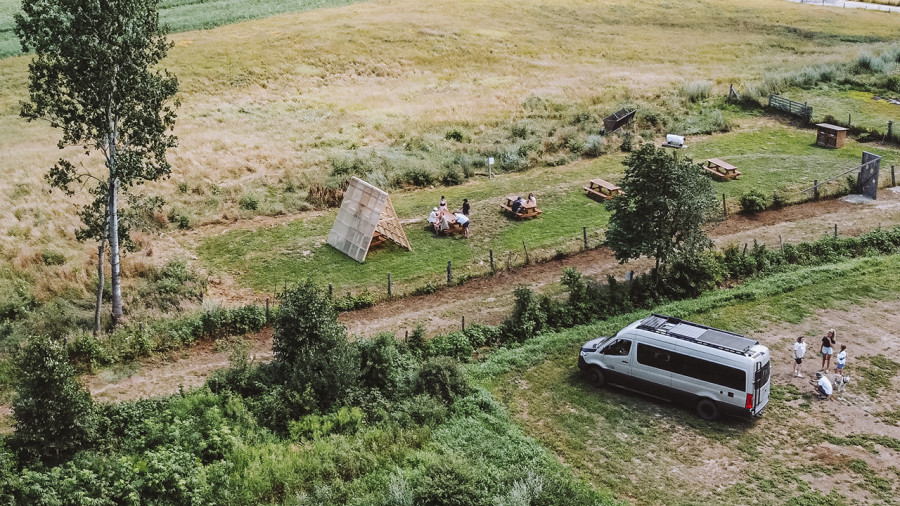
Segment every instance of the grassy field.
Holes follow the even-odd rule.
[[[174,176],[140,190],[163,196],[169,203],[157,221],[180,220],[193,227],[215,222],[228,223],[258,214],[274,215],[307,211],[309,186],[326,182],[336,159],[376,154],[386,170],[400,166],[438,171],[457,154],[481,161],[486,153],[523,148],[551,151],[578,127],[568,122],[583,117],[594,123],[622,104],[638,105],[649,135],[665,133],[659,118],[668,114],[677,120],[703,106],[689,105],[680,89],[694,81],[706,81],[713,95],[724,95],[730,82],[739,86],[775,70],[798,68],[811,63],[852,60],[859,52],[875,52],[895,38],[895,20],[881,13],[815,8],[775,0],[741,3],[725,0],[693,0],[685,2],[608,0],[602,8],[579,0],[421,3],[401,0],[369,2],[281,15],[171,36],[175,45],[164,65],[180,78],[179,146],[170,153]],[[85,196],[68,199],[55,192],[48,198],[43,173],[59,156],[67,154],[90,170],[99,168],[99,159],[54,147],[59,134],[43,122],[25,123],[18,117],[19,103],[26,99],[27,56],[0,59],[0,197],[0,293],[10,293],[23,286],[41,301],[63,294],[85,296],[92,279],[92,246],[76,244],[72,232],[79,224],[73,209]],[[462,250],[480,262],[495,243],[518,250],[522,239],[576,241],[581,226],[602,227],[603,217],[587,222],[566,220],[564,228],[549,235],[535,225],[504,226],[479,246],[446,246],[424,251]],[[288,2],[252,2],[169,3],[164,18],[183,11],[186,22],[208,27],[213,17],[264,16],[288,6]],[[154,236],[142,237],[143,252],[123,260],[129,276],[138,273],[157,257],[150,258]],[[8,35],[14,2],[0,0],[0,32]],[[282,258],[267,266],[274,273],[296,273],[297,258]],[[404,215],[420,216],[440,191],[425,193]],[[542,220],[550,223],[556,205],[566,206],[559,190],[546,191],[551,213]],[[427,270],[437,277],[453,253],[428,264]],[[262,288],[274,285],[275,274],[245,284]],[[62,252],[64,264],[48,267],[42,258]],[[326,229],[325,221],[300,216],[313,228]],[[365,274],[380,283],[386,268]],[[256,277],[233,264],[227,268],[245,277]],[[515,191],[542,186],[525,180]],[[519,127],[528,131],[527,140],[515,136]],[[617,163],[601,161],[614,175]],[[257,199],[256,210],[239,203]],[[460,131],[459,141],[447,138],[450,131]],[[227,260],[212,258],[213,267]],[[496,194],[485,189],[483,200]]]
[[[226,232],[206,239],[197,251],[209,271],[226,271],[241,284],[269,293],[287,282],[309,276],[323,283],[333,283],[338,291],[358,291],[370,286],[376,295],[385,295],[387,274],[392,276],[394,293],[407,293],[427,284],[444,284],[447,261],[452,261],[455,277],[489,273],[489,249],[494,251],[496,268],[504,269],[508,261],[517,266],[526,260],[521,242],[526,242],[530,259],[552,256],[558,252],[570,252],[582,247],[582,227],[587,227],[591,246],[602,240],[608,214],[602,205],[585,197],[582,187],[590,179],[599,177],[616,182],[622,175],[624,154],[615,154],[554,168],[538,168],[525,173],[500,175],[492,179],[476,178],[461,186],[396,193],[391,197],[401,220],[413,220],[404,228],[413,248],[410,253],[394,246],[372,251],[362,266],[324,243],[337,212],[261,229]],[[843,150],[825,150],[814,145],[814,131],[798,130],[769,122],[757,127],[699,139],[679,154],[699,161],[718,156],[738,166],[744,175],[739,180],[713,183],[717,193],[725,193],[733,210],[739,209],[738,198],[752,188],[770,194],[776,190],[790,202],[808,198],[799,191],[812,185],[814,180],[824,180],[859,164],[863,148],[884,155],[884,166],[900,162],[900,151],[890,148],[869,147],[850,141]],[[473,204],[471,238],[435,236],[424,227],[424,218],[443,194],[454,209],[465,197]],[[507,193],[526,194],[533,191],[538,195],[540,208],[545,212],[540,218],[522,222],[509,219],[500,212],[498,204]],[[841,177],[830,189],[844,188],[847,182]]]
[[[362,0],[159,0],[159,6],[161,21],[171,33],[210,29],[215,27],[242,21],[257,19],[290,12],[300,12],[320,8],[347,5]],[[21,47],[17,38],[13,32],[14,22],[13,18],[14,14],[21,11],[21,0],[0,0],[0,59],[21,53]]]
[[[797,388],[773,372],[773,394],[764,416],[756,423],[728,420],[717,423],[702,422],[690,411],[615,389],[591,389],[574,366],[579,346],[593,336],[609,334],[647,313],[637,313],[537,339],[518,349],[500,353],[472,369],[511,410],[516,422],[594,486],[638,504],[685,504],[708,503],[731,504],[851,504],[858,501],[889,504],[900,479],[890,466],[875,467],[855,461],[867,452],[876,460],[893,454],[900,440],[867,432],[849,437],[838,416],[823,415]],[[754,335],[770,346],[783,344],[771,329],[799,323],[830,307],[853,312],[856,307],[895,305],[900,298],[897,285],[900,256],[854,260],[842,264],[777,275],[696,299],[667,305],[653,310]],[[838,476],[857,484],[848,489],[836,486],[832,493],[822,492],[822,485]],[[810,458],[811,448],[829,442],[848,448]],[[870,442],[880,437],[884,448],[882,457]],[[877,415],[890,423],[892,410]],[[870,408],[878,411],[886,408],[877,404]],[[871,401],[856,401],[864,407]]]
[[[841,122],[846,123],[849,119],[853,125],[870,129],[874,129],[880,132],[886,132],[888,120],[897,122],[900,117],[900,106],[891,104],[884,100],[873,100],[874,93],[843,89],[826,85],[813,90],[798,90],[787,93],[787,97],[797,101],[806,102],[813,107],[814,115],[813,121],[822,121],[826,115],[832,116]],[[896,92],[881,98],[898,98]],[[895,125],[893,132],[897,132]]]

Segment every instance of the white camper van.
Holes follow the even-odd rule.
[[[700,417],[707,420],[715,420],[722,414],[748,417],[761,415],[769,399],[770,387],[770,350],[756,341],[735,333],[705,326],[668,316],[654,314],[627,326],[614,336],[593,339],[582,346],[577,365],[595,385],[613,384],[669,400],[684,402],[695,408]]]

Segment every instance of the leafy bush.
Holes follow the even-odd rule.
[[[63,253],[56,251],[43,251],[41,255],[43,263],[48,266],[54,266],[61,265],[65,263],[65,257]]]
[[[742,212],[751,214],[760,212],[764,210],[768,207],[769,203],[766,195],[757,189],[752,189],[741,196],[740,201]]]
[[[436,180],[432,172],[425,168],[421,167],[413,167],[405,170],[400,177],[401,184],[406,184],[418,187],[426,187],[434,184]]]
[[[413,358],[403,344],[397,341],[394,335],[389,333],[380,333],[374,339],[359,341],[360,368],[359,383],[362,387],[377,390],[387,399],[395,399],[407,393],[412,383],[415,367]]]
[[[543,330],[546,324],[546,314],[541,310],[539,298],[527,287],[520,286],[515,289],[514,294],[516,301],[511,315],[504,320],[500,327],[500,333],[504,342],[516,342],[520,343],[537,335]]]
[[[333,300],[333,306],[337,311],[342,312],[362,309],[373,306],[375,302],[375,297],[369,292],[366,290],[357,295],[350,293],[346,294]]]
[[[441,176],[441,182],[446,186],[450,186],[459,185],[464,182],[464,176],[456,167],[451,166],[446,168]]]
[[[281,304],[274,320],[273,351],[279,377],[289,385],[294,392],[305,392],[307,388],[319,409],[329,409],[355,381],[359,367],[358,358],[347,341],[345,329],[337,320],[337,312],[332,305],[329,296],[308,279],[280,294]]]
[[[466,140],[466,136],[463,131],[457,128],[453,128],[445,132],[445,136],[444,136],[446,140],[451,140],[457,142],[463,142]]]
[[[606,147],[606,141],[604,137],[600,135],[589,135],[583,146],[582,154],[589,157],[598,157],[605,153]]]
[[[474,350],[468,339],[464,333],[458,331],[436,336],[428,342],[428,355],[435,357],[451,357],[460,361],[470,361]]]
[[[462,368],[459,362],[449,357],[431,357],[423,364],[418,374],[415,385],[415,392],[426,394],[442,401],[447,405],[452,404],[456,398],[467,395],[471,390],[466,379]]]
[[[77,451],[89,445],[96,436],[97,423],[90,395],[77,381],[74,368],[69,364],[69,358],[65,344],[61,341],[43,337],[32,337],[27,344],[19,353],[16,360],[20,375],[16,387],[16,396],[12,406],[16,427],[11,442],[19,457],[24,462],[38,461],[45,464],[56,465],[70,458]]]
[[[625,132],[622,138],[622,142],[619,149],[623,152],[628,153],[632,152],[633,148],[633,134],[630,132]]]
[[[428,350],[428,345],[425,336],[426,330],[423,324],[418,324],[409,335],[406,341],[406,347],[412,352],[420,356],[422,356],[426,354]]]
[[[259,198],[254,194],[249,193],[242,196],[239,201],[239,208],[245,210],[257,210],[259,207]]]
[[[313,414],[305,416],[289,424],[289,431],[291,439],[298,442],[319,439],[333,433],[353,433],[362,425],[364,416],[361,410],[357,407],[350,408],[342,407],[337,411],[329,414],[321,415]]]

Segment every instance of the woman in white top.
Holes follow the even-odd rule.
[[[847,357],[846,345],[841,345],[841,351],[837,354],[836,359],[836,368],[835,373],[839,375],[843,376],[843,370],[845,366]]]
[[[797,338],[797,339],[793,346],[793,357],[795,362],[794,367],[794,375],[797,377],[803,377],[803,376],[800,370],[803,357],[804,357],[807,348],[807,344],[804,342],[804,338],[802,336]]]
[[[529,193],[528,200],[529,204],[530,204],[535,207],[536,207],[536,198],[533,193]]]

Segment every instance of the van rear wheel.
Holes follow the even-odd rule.
[[[598,367],[595,366],[590,368],[587,372],[587,378],[589,382],[593,385],[597,387],[602,387],[606,384],[604,372]]]
[[[696,411],[699,417],[707,421],[713,421],[719,418],[719,409],[716,403],[709,399],[704,398],[699,401],[696,406]]]

